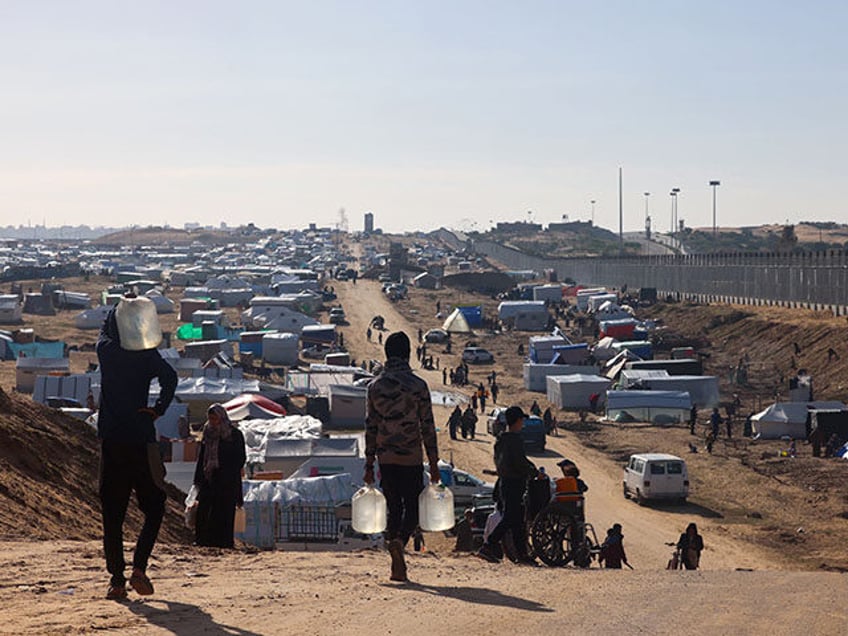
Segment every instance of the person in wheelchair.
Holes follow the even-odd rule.
[[[579,477],[581,473],[575,463],[568,459],[564,459],[557,463],[562,472],[562,476],[555,481],[555,489],[554,500],[560,508],[569,513],[580,520],[584,520],[584,494],[589,488]]]

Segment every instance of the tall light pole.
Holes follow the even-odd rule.
[[[648,199],[649,201],[650,192],[644,192],[645,202],[645,220],[646,238],[650,240],[650,225],[649,206]]]
[[[713,232],[714,238],[717,234],[716,211],[716,188],[721,185],[719,180],[712,180],[708,182],[712,189],[712,218]]]
[[[591,208],[591,221],[593,226],[594,226],[594,222],[595,208],[596,200],[592,199],[594,200],[590,200]]]
[[[680,192],[680,188],[673,188],[672,191],[673,200],[672,198],[673,210],[673,222],[674,226],[673,231],[673,239],[677,239],[676,241],[679,246],[678,229],[678,196]]]

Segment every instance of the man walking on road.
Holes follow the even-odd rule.
[[[153,594],[153,586],[146,574],[146,568],[164,516],[166,497],[164,482],[165,471],[156,441],[155,419],[164,414],[174,395],[177,383],[177,374],[155,349],[162,339],[155,307],[148,298],[124,298],[107,315],[96,347],[101,373],[101,392],[98,422],[98,436],[101,442],[100,482],[99,491],[102,507],[105,557],[111,578],[107,598],[117,600],[127,598],[122,530],[131,493],[135,489],[139,507],[144,515],[144,523],[136,543],[130,586],[141,595]],[[159,378],[160,394],[153,407],[148,407],[150,381]],[[150,328],[139,328],[146,323]]]
[[[507,532],[511,532],[516,551],[516,562],[535,565],[535,560],[526,553],[527,546],[524,529],[524,505],[523,501],[527,480],[536,476],[537,470],[535,466],[526,456],[521,431],[527,415],[517,406],[512,406],[507,409],[505,414],[508,430],[502,433],[495,444],[494,455],[498,476],[500,500],[503,504],[503,517],[476,555],[495,564],[500,561],[498,552],[494,546],[498,546]]]
[[[401,331],[386,337],[385,350],[387,360],[382,372],[370,383],[367,393],[365,443],[366,467],[364,482],[368,484],[374,483],[374,462],[378,460],[381,476],[380,485],[386,498],[388,515],[385,536],[391,559],[391,581],[407,581],[407,572],[403,549],[418,525],[418,497],[422,490],[423,455],[422,446],[426,452],[429,465],[431,483],[440,482],[437,441],[429,388],[426,382],[414,374],[409,365],[411,346],[409,338]]]

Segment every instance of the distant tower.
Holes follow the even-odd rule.
[[[364,215],[364,232],[368,234],[372,234],[374,230],[374,215],[370,212],[366,212]]]

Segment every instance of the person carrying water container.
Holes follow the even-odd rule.
[[[368,386],[366,405],[365,443],[366,468],[363,480],[366,484],[374,484],[374,463],[378,460],[381,477],[380,486],[386,499],[387,513],[386,542],[391,558],[391,581],[407,581],[407,571],[404,555],[404,547],[419,525],[418,497],[422,490],[423,459],[422,444],[427,456],[431,482],[437,484],[441,479],[438,467],[438,446],[429,388],[426,382],[413,373],[409,364],[411,345],[408,336],[402,332],[395,332],[387,337],[385,343],[386,363],[382,371]]]
[[[102,379],[97,433],[101,443],[99,496],[102,504],[104,554],[111,579],[106,598],[116,600],[127,598],[123,537],[123,526],[131,493],[135,491],[144,520],[135,548],[130,585],[140,595],[154,594],[153,586],[146,574],[147,563],[155,543],[165,511],[166,495],[164,481],[165,469],[156,439],[154,420],[164,414],[173,398],[177,384],[177,375],[173,368],[162,358],[157,349],[162,337],[155,306],[151,300],[128,295],[109,311],[103,325],[96,348]],[[160,393],[153,407],[148,406],[150,383],[155,378],[159,380]]]

